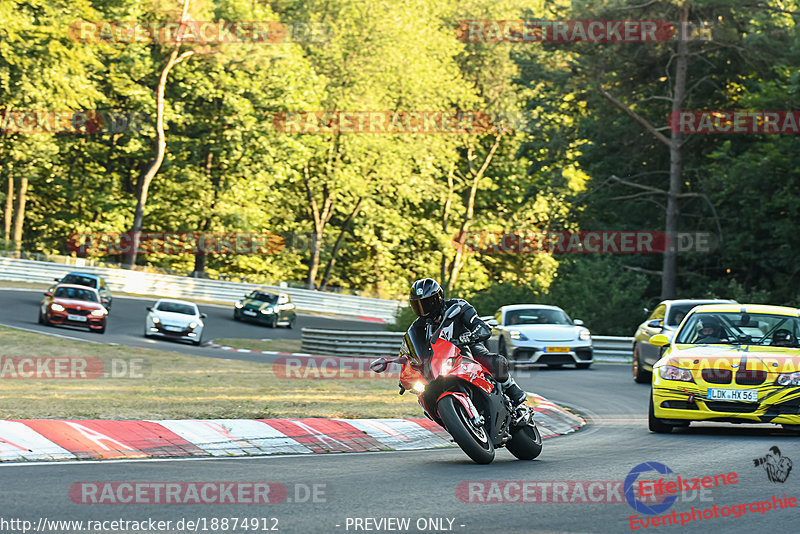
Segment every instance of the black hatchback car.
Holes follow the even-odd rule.
[[[235,303],[233,317],[237,321],[245,320],[267,325],[272,327],[283,326],[294,328],[296,321],[296,314],[295,307],[288,294],[262,290],[254,290],[243,299]]]
[[[101,276],[88,273],[76,272],[72,272],[59,279],[53,279],[60,284],[66,284],[79,285],[96,289],[100,297],[101,304],[110,312],[112,304],[112,295],[105,281]],[[55,285],[49,290],[52,291]]]

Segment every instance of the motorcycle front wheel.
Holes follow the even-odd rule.
[[[481,464],[488,464],[492,462],[495,456],[494,446],[484,427],[477,427],[472,423],[466,410],[461,403],[456,401],[453,396],[447,395],[440,400],[437,407],[439,415],[443,421],[447,430],[462,450],[475,462]]]
[[[526,426],[517,429],[508,443],[506,447],[512,455],[521,460],[532,460],[539,456],[542,450],[542,439],[537,426]]]

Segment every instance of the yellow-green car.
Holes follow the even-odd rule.
[[[716,421],[740,423],[772,423],[796,430],[800,427],[800,310],[787,307],[760,305],[721,304],[700,306],[692,310],[671,339],[661,334],[651,337],[650,343],[664,348],[664,354],[654,365],[649,413],[649,427],[652,432],[667,433],[676,427],[687,427],[691,421]]]

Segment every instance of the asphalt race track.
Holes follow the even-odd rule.
[[[236,359],[265,361],[265,357],[215,349],[207,346],[209,341],[216,338],[279,339],[301,339],[301,328],[323,328],[351,330],[383,330],[383,324],[369,321],[340,317],[299,314],[294,330],[283,327],[274,328],[250,323],[234,321],[232,317],[233,306],[198,305],[200,311],[209,315],[205,321],[204,346],[196,347],[189,343],[158,339],[146,339],[143,335],[146,307],[155,303],[156,299],[114,296],[112,310],[109,316],[105,334],[97,334],[81,328],[40,326],[37,321],[38,306],[42,298],[42,291],[22,290],[0,290],[0,324],[91,341],[180,352],[189,354]]]
[[[711,518],[689,522],[683,526],[650,526],[646,532],[797,532],[797,508],[761,511],[766,505],[756,505],[739,517],[712,517],[715,504],[719,515],[735,505],[772,500],[772,496],[800,497],[800,472],[791,472],[785,482],[770,482],[763,467],[756,467],[753,460],[764,456],[772,446],[778,446],[784,458],[800,462],[800,439],[797,434],[766,426],[703,424],[673,435],[651,435],[646,426],[648,386],[632,383],[628,366],[606,364],[585,371],[567,370],[535,371],[519,380],[527,388],[582,411],[591,423],[575,434],[546,440],[542,455],[533,462],[518,462],[504,450],[490,466],[476,466],[458,449],[417,452],[386,452],[362,454],[326,454],[259,458],[64,463],[0,466],[0,499],[4,506],[0,518],[31,520],[86,520],[171,521],[205,521],[206,532],[225,532],[220,523],[212,529],[211,520],[259,518],[259,530],[304,533],[370,532],[519,532],[631,532],[630,516],[655,517],[637,512],[625,501],[623,480],[635,466],[644,462],[660,462],[685,479],[736,473],[736,484],[702,491],[690,491],[659,516],[675,512],[678,521],[693,509],[710,509]],[[73,503],[69,491],[76,482],[137,482],[278,482],[286,488],[287,497],[274,504],[83,504],[73,488]],[[521,486],[508,485],[492,491],[491,481],[539,482],[552,499],[556,481],[584,481],[589,495],[576,494],[575,486],[557,499],[577,502],[520,502],[498,503],[468,502],[482,496],[486,499],[522,500]],[[409,528],[398,528],[398,523],[375,524],[382,518],[409,518]],[[484,481],[484,490],[456,493],[471,481]],[[643,473],[641,479],[652,480],[663,475]],[[542,489],[529,493],[528,498],[542,498]],[[592,503],[591,498],[617,501]],[[587,482],[600,481],[593,491]],[[395,394],[394,387],[387,387],[387,395]]]

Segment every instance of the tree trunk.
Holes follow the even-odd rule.
[[[9,243],[13,213],[14,189],[13,166],[9,171],[7,186],[7,196],[5,205],[4,222],[4,239],[7,245]]]
[[[449,214],[452,203],[452,197],[454,193],[454,178],[455,164],[453,164],[447,177],[448,181],[448,191],[443,210],[442,219],[442,231],[446,240],[449,226]],[[442,256],[440,268],[440,276],[441,284],[446,284],[447,273],[449,266],[447,250],[446,249],[441,251]]]
[[[357,214],[360,209],[362,203],[363,197],[359,197],[354,208],[342,224],[334,246],[331,252],[331,256],[326,266],[320,286],[320,290],[325,290],[327,286],[332,268],[335,263],[336,257],[345,233],[351,221]]]
[[[321,248],[321,244],[324,234],[324,229],[332,215],[333,198],[329,191],[327,184],[323,185],[323,203],[321,211],[318,205],[311,189],[310,173],[308,163],[304,167],[304,183],[306,190],[310,213],[313,219],[314,227],[312,234],[311,251],[311,255],[307,281],[307,289],[316,289],[316,278],[318,273],[319,267]]]
[[[210,231],[212,219],[218,196],[219,180],[214,180],[211,173],[213,158],[213,154],[210,150],[207,155],[205,170],[205,174],[210,180],[213,190],[213,196],[211,205],[207,216],[198,229],[203,233]],[[191,276],[195,278],[203,278],[204,276],[207,263],[207,255],[200,250],[195,250],[195,259],[194,268]]]
[[[482,164],[479,170],[475,170],[472,166],[472,161],[474,158],[471,148],[468,153],[468,161],[473,179],[467,202],[467,209],[462,222],[456,241],[456,251],[455,256],[451,264],[451,268],[447,282],[447,292],[453,291],[461,270],[465,263],[464,250],[467,232],[470,226],[474,212],[474,205],[480,179],[484,176],[487,169],[500,143],[503,133],[497,135],[493,144]]]
[[[166,143],[163,125],[165,87],[169,73],[174,66],[195,53],[189,50],[178,56],[181,43],[180,37],[183,32],[183,27],[181,27],[176,38],[176,43],[163,70],[162,70],[157,88],[157,105],[156,128],[157,132],[156,155],[154,160],[145,172],[139,183],[137,203],[134,214],[134,219],[131,229],[131,250],[124,263],[127,268],[131,268],[135,265],[143,222],[143,216],[150,184],[159,170],[165,156],[166,148]],[[190,0],[184,0],[183,12],[181,21],[186,21]]]
[[[20,179],[20,183],[17,201],[17,205],[14,223],[13,233],[14,249],[18,254],[21,250],[22,244],[22,236],[26,202],[27,198],[26,198],[28,183],[28,178],[23,174]]]
[[[681,185],[683,165],[682,144],[682,134],[675,129],[671,129],[670,148],[670,178],[666,212],[665,231],[668,241],[668,245],[663,255],[661,300],[674,299],[676,288],[677,254],[677,245],[679,214],[679,198],[681,194]],[[672,109],[674,117],[681,109],[685,98],[687,65],[688,61],[688,48],[686,36],[682,34],[677,43],[677,51],[675,81],[673,92]],[[683,29],[687,27],[689,7],[687,2],[681,6],[680,22]]]

